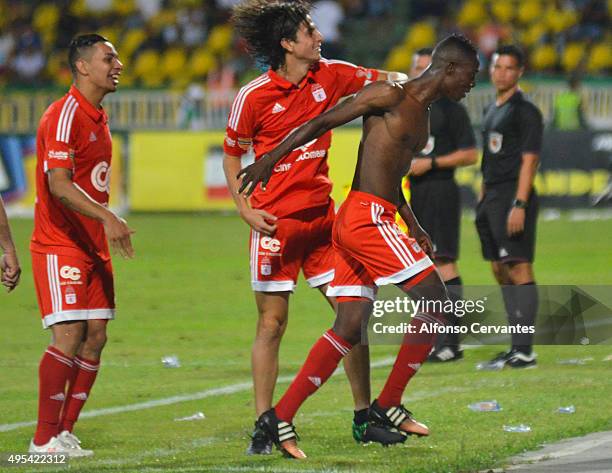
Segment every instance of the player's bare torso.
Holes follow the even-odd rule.
[[[403,176],[408,172],[413,156],[426,145],[429,134],[429,109],[414,98],[409,92],[409,82],[401,85],[403,92],[402,97],[395,106],[386,111],[375,114],[365,115],[363,119],[363,132],[358,154],[358,161],[352,186],[352,190],[357,190],[375,195],[393,203],[398,204],[398,190]]]

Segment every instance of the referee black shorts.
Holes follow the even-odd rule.
[[[487,186],[485,195],[476,208],[476,225],[481,244],[483,258],[490,261],[511,262],[533,262],[535,253],[535,246],[536,226],[538,211],[538,201],[537,194],[533,191],[528,201],[528,206],[526,210],[525,225],[523,233],[512,238],[507,235],[507,220],[516,192],[517,183],[513,181]]]
[[[460,199],[460,194],[458,186],[453,178],[446,179],[431,179],[416,181],[411,181],[410,187],[411,199],[411,207],[418,221],[431,238],[434,246],[434,258],[443,258],[454,261],[459,258],[459,239],[461,210]]]

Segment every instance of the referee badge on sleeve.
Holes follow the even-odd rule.
[[[501,133],[495,132],[490,132],[489,134],[489,138],[488,142],[489,150],[493,153],[497,153],[501,150],[503,142],[503,136]]]

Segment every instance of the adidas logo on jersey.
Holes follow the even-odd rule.
[[[509,255],[508,251],[504,248],[500,248],[499,251],[499,257],[505,257],[509,256]]]
[[[97,141],[97,138],[94,132],[91,132],[89,137],[89,141],[92,142]]]
[[[58,401],[63,401],[65,400],[65,396],[63,392],[61,392],[50,396],[50,399]]]
[[[316,387],[320,387],[321,385],[321,378],[319,377],[308,377],[308,378]]]
[[[285,109],[282,105],[277,102],[276,102],[272,109],[272,114],[280,113],[281,112],[285,111]]]

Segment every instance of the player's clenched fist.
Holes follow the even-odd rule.
[[[16,253],[8,252],[0,257],[0,282],[7,288],[8,292],[12,291],[16,287],[19,282],[21,270]]]

